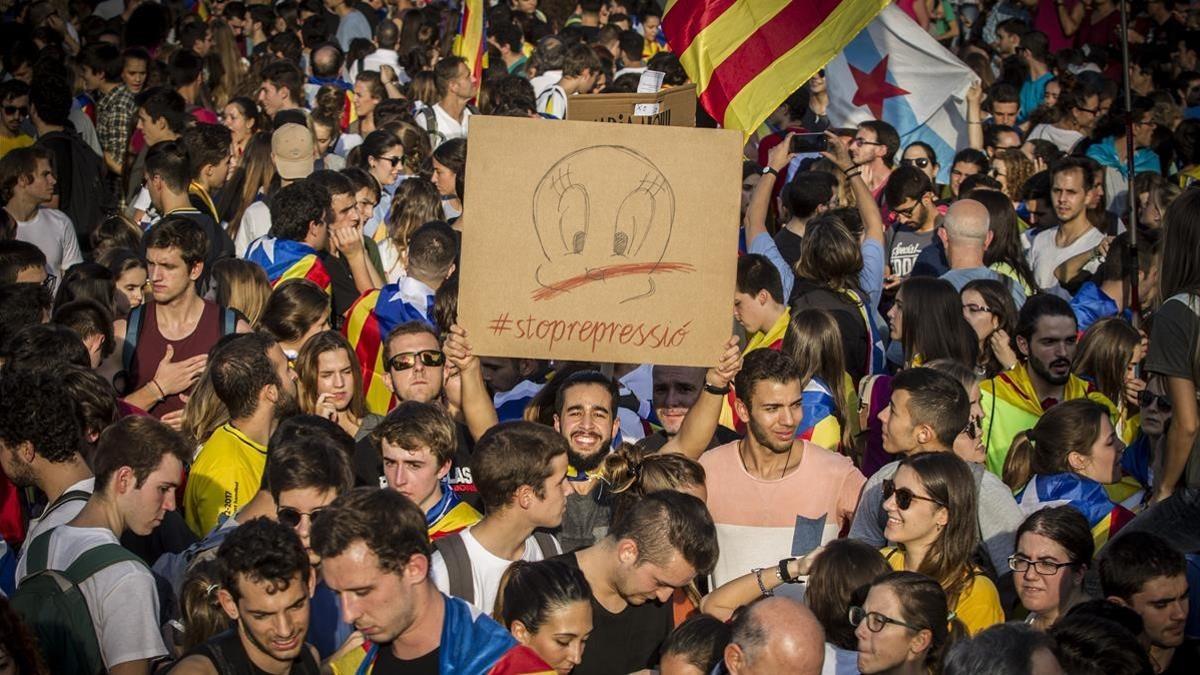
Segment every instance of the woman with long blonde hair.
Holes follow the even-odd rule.
[[[219,72],[213,72],[209,82],[209,87],[215,107],[222,108],[232,99],[247,69],[247,65],[239,53],[233,31],[227,22],[221,18],[214,18],[209,23],[213,44],[210,54],[210,62],[214,61],[219,64]]]
[[[272,290],[265,270],[258,264],[235,258],[226,258],[214,263],[212,274],[216,289],[216,302],[221,306],[236,310],[251,326],[256,325],[262,314]]]
[[[232,215],[228,221],[227,233],[234,242],[238,255],[244,255],[251,242],[259,236],[266,234],[265,230],[261,232],[243,222],[247,211],[254,203],[268,199],[275,184],[276,173],[271,151],[271,133],[260,132],[251,137],[247,144],[235,181],[240,180],[239,197]]]
[[[361,368],[354,350],[346,338],[336,331],[331,330],[318,333],[308,340],[301,349],[295,363],[298,380],[298,396],[302,412],[321,416],[336,423],[357,441],[369,434],[382,420],[381,416],[370,413],[366,410]]]
[[[395,283],[400,278],[406,275],[407,251],[409,236],[419,227],[425,223],[443,218],[441,201],[432,182],[420,177],[412,177],[402,182],[395,192],[389,212],[385,219],[386,237],[377,243],[384,271],[389,283]]]

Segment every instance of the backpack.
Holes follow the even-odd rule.
[[[470,604],[474,604],[475,600],[471,561],[460,531],[437,539],[433,543],[437,551],[441,553],[447,569],[449,594],[464,600]],[[533,536],[545,560],[559,555],[557,543],[552,535],[542,532],[534,532]]]
[[[430,135],[431,147],[435,148],[448,139],[439,131],[436,114],[432,106],[426,106],[416,111],[415,116],[425,119],[425,131]],[[478,109],[474,105],[468,104],[465,108],[473,114],[480,114]]]
[[[68,188],[61,196],[60,209],[72,220],[81,248],[90,249],[90,235],[107,214],[115,208],[111,193],[105,186],[103,177],[105,169],[102,159],[73,131],[56,131],[45,134],[38,141],[38,145],[50,149],[51,145],[65,143],[69,145],[69,166],[56,168],[60,177],[60,188]]]
[[[131,310],[127,323],[126,335],[122,350],[122,370],[126,373],[130,373],[135,357],[137,344],[139,340],[143,322],[145,304]],[[236,311],[230,308],[220,307],[220,335],[223,337],[236,331],[238,317]]]
[[[27,574],[9,602],[34,633],[50,672],[86,675],[106,672],[95,629],[86,601],[79,587],[82,582],[112,565],[126,561],[142,562],[135,554],[116,543],[103,544],[85,552],[65,570],[54,570],[47,567],[49,544],[53,530],[40,535],[33,540],[28,551]]]

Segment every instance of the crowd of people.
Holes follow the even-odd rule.
[[[454,55],[463,7],[448,0],[5,1],[0,46],[0,673],[465,673],[688,674],[1183,674],[1200,669],[1200,489],[1200,5],[1182,0],[1131,1],[1127,34],[1115,0],[897,0],[897,4],[979,76],[966,98],[966,135],[951,159],[880,120],[832,127],[824,70],[790,94],[745,144],[740,223],[704,224],[740,230],[735,293],[710,288],[659,302],[731,302],[730,337],[709,368],[480,356],[456,318],[462,236],[485,222],[464,189],[472,115],[515,116],[561,125],[575,95],[685,84],[688,74],[662,34],[663,4],[652,0],[496,0],[486,4],[487,68]],[[487,274],[504,275],[503,250]]]

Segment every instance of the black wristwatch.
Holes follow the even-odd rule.
[[[719,396],[725,396],[730,392],[731,388],[729,384],[727,384],[723,387],[717,387],[705,381],[703,388],[705,392]]]
[[[759,174],[764,176],[768,174],[772,174],[778,178],[780,173],[775,169],[769,166],[765,166]]]
[[[786,558],[779,561],[778,566],[778,575],[781,581],[788,584],[796,583],[801,579],[798,577],[791,577],[788,573],[788,564],[798,558]]]

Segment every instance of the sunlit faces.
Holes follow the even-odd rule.
[[[668,558],[661,564],[639,559],[637,545],[632,540],[624,539],[617,543],[617,551],[619,564],[615,574],[614,585],[621,598],[632,605],[641,605],[650,602],[667,603],[676,589],[684,587],[691,582],[697,572],[682,556],[679,552],[673,550]]]
[[[901,544],[929,544],[937,540],[947,523],[950,515],[948,509],[934,501],[922,483],[918,474],[908,466],[900,466],[892,479],[895,492],[884,501],[883,508],[887,516],[884,534],[889,541]],[[905,490],[909,491],[913,497],[907,509],[901,509],[898,503],[900,499],[898,495]]]
[[[440,195],[445,197],[447,196],[451,197],[456,196],[456,173],[441,163],[435,158],[431,158],[434,171],[433,170],[432,180]]]
[[[165,304],[178,298],[188,291],[189,286],[193,288],[203,269],[203,261],[189,266],[183,259],[181,250],[173,246],[166,248],[148,248],[146,252],[147,268],[151,296],[156,303]]]
[[[560,675],[568,675],[581,661],[583,650],[593,627],[591,602],[582,600],[551,608],[536,632],[530,632],[519,620],[513,622],[510,631],[518,642],[533,649],[538,655]]]
[[[323,396],[332,403],[338,412],[343,412],[348,408],[355,393],[354,388],[355,383],[353,369],[348,352],[344,349],[335,349],[318,354],[316,389],[318,399]]]
[[[343,621],[353,625],[366,639],[378,644],[389,644],[410,628],[416,617],[417,594],[421,592],[428,573],[428,559],[422,554],[413,555],[402,570],[394,572],[383,569],[377,556],[363,540],[352,542],[340,555],[323,558],[321,564],[323,579],[328,587],[338,594],[341,601]]]
[[[858,655],[857,664],[860,672],[866,675],[897,671],[906,664],[915,665],[922,663],[932,642],[932,633],[928,630],[915,630],[895,622],[904,622],[903,606],[894,590],[886,585],[871,586],[862,607],[865,612],[878,614],[893,620],[884,624],[881,630],[877,632],[870,630],[870,620],[864,620],[855,629]]]
[[[57,181],[52,167],[48,159],[38,158],[32,176],[21,176],[18,183],[26,193],[40,204],[53,200]]]
[[[264,81],[260,87],[257,94],[257,99],[264,111],[268,116],[272,116],[281,110],[288,108],[291,104],[288,90],[286,87],[282,88],[277,87],[269,81]]]
[[[972,162],[958,162],[953,164],[950,174],[950,179],[949,186],[953,195],[958,196],[962,182],[969,176],[977,175],[981,170],[979,166]]]
[[[364,80],[359,80],[355,82],[353,91],[354,95],[354,99],[358,115],[364,117],[372,115],[379,101],[372,93],[370,83]]]
[[[566,454],[554,456],[549,465],[549,471],[536,493],[531,490],[531,494],[525,495],[520,494],[522,489],[518,489],[518,498],[527,500],[523,505],[531,522],[542,528],[556,528],[561,524],[566,508],[566,497],[574,491],[567,479],[568,459]]]
[[[312,126],[317,157],[324,157],[330,150],[335,138],[332,127],[321,124],[313,121]]]
[[[1136,611],[1142,617],[1145,635],[1153,646],[1169,649],[1180,646],[1184,639],[1184,628],[1189,610],[1188,583],[1185,575],[1174,576],[1159,576],[1151,579],[1143,584],[1140,591],[1132,595],[1127,602],[1122,602]]]
[[[1017,123],[1017,119],[1019,108],[1019,102],[996,102],[992,104],[992,116],[995,123],[1000,125],[1013,126]]]
[[[909,411],[910,392],[903,390],[894,390],[888,405],[877,415],[882,425],[881,438],[884,450],[890,454],[906,454],[916,449],[920,444],[916,432],[915,426]]]
[[[859,128],[849,146],[849,151],[854,164],[860,165],[869,163],[882,156],[886,151],[886,147],[879,144],[876,132],[868,128]]]
[[[588,471],[597,468],[610,450],[611,441],[620,427],[614,411],[614,401],[608,388],[599,383],[582,383],[573,385],[564,390],[562,411],[555,416],[555,428],[568,440],[570,464],[579,471]]]
[[[292,527],[299,537],[309,557],[310,563],[314,565],[319,564],[319,557],[311,550],[310,535],[313,519],[337,497],[336,491],[329,489],[320,489],[312,487],[280,491],[277,505],[277,517],[281,523]]]
[[[116,488],[109,488],[109,495],[115,494],[119,507],[123,511],[127,529],[138,535],[148,535],[162,522],[166,512],[176,510],[176,491],[183,476],[183,466],[179,459],[171,454],[165,454],[156,468],[138,486],[132,468],[122,466],[115,475]]]
[[[1103,484],[1115,483],[1121,476],[1120,462],[1125,446],[1116,433],[1108,416],[1104,415],[1100,418],[1099,432],[1090,449],[1090,453],[1087,457],[1074,452],[1068,454],[1068,462],[1074,472]]]
[[[419,357],[414,360],[413,367],[398,371],[388,368],[388,376],[384,382],[400,401],[410,401],[429,402],[438,398],[442,392],[444,366],[426,366]],[[411,334],[394,336],[388,343],[388,354],[392,355],[440,349],[437,338],[430,333],[420,332]]]
[[[356,196],[351,193],[340,193],[332,195],[331,201],[333,214],[333,221],[329,227],[335,230],[339,230],[359,225],[360,219]]]
[[[771,328],[776,319],[771,316],[772,312],[767,308],[771,300],[768,291],[762,290],[753,295],[739,291],[734,293],[733,312],[735,320],[749,333],[763,332]]]
[[[1024,532],[1018,540],[1015,554],[1017,558],[1035,562],[1048,562],[1060,565],[1055,573],[1047,575],[1038,573],[1035,565],[1031,564],[1024,572],[1012,572],[1017,593],[1023,607],[1031,613],[1038,614],[1063,611],[1073,592],[1082,584],[1084,568],[1074,565],[1069,553],[1061,544],[1042,534],[1035,532]]]
[[[145,138],[147,146],[152,146],[163,141],[170,140],[167,135],[171,132],[165,116],[154,120],[144,108],[139,108],[137,112],[137,117],[136,128],[142,132]]]
[[[314,575],[310,573],[308,583],[297,573],[285,582],[277,580],[252,579],[240,573],[236,577],[237,590],[240,597],[235,601],[227,589],[218,591],[218,599],[227,616],[237,622],[240,636],[262,655],[275,662],[288,663],[297,658],[305,648],[305,637],[308,630],[310,614],[309,602]]]
[[[394,184],[403,170],[404,149],[402,145],[395,145],[388,148],[377,157],[368,157],[368,163],[369,171],[382,186],[389,186]],[[453,187],[453,178],[451,178],[451,187]],[[438,163],[434,160],[435,168]]]
[[[1028,364],[1032,371],[1047,382],[1056,386],[1066,384],[1069,375],[1070,366],[1076,352],[1077,342],[1076,322],[1074,317],[1049,315],[1038,319],[1033,333],[1028,341],[1023,336],[1017,336],[1016,341],[1018,347],[1028,358]]]
[[[364,187],[357,192],[355,196],[356,201],[359,212],[360,223],[367,223],[373,216],[374,210],[378,202],[378,198],[374,190],[368,187]]]
[[[380,444],[384,475],[390,488],[400,492],[419,506],[423,512],[428,512],[442,497],[442,481],[451,469],[451,461],[440,462],[428,446],[419,446],[412,448],[406,448],[382,438]]]
[[[671,436],[677,434],[687,413],[699,398],[704,382],[705,372],[703,368],[676,366],[655,366],[652,375],[652,406],[665,434]]]
[[[760,445],[777,454],[789,453],[792,449],[796,432],[803,419],[802,400],[803,386],[799,379],[782,382],[764,380],[755,383],[750,397],[737,399],[735,406],[739,418],[746,423],[753,438]]]

